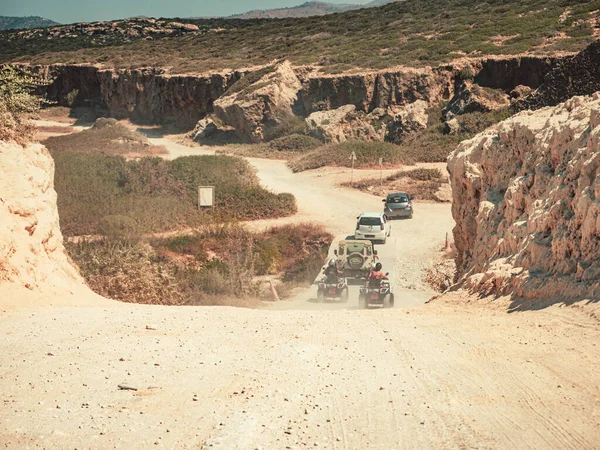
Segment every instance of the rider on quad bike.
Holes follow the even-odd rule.
[[[370,272],[367,278],[368,286],[375,289],[379,288],[380,284],[382,280],[388,280],[387,275],[382,272],[382,265],[379,261],[375,266]]]
[[[335,299],[339,298],[342,302],[347,302],[349,293],[348,288],[347,281],[344,277],[343,271],[339,268],[335,259],[331,259],[328,263],[328,266],[324,268],[324,277],[318,282],[317,297],[317,302],[323,302],[327,299]]]
[[[326,283],[337,283],[338,279],[343,277],[343,272],[339,268],[335,259],[330,259],[327,266],[324,271],[325,279]]]

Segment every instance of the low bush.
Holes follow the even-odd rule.
[[[50,151],[59,152],[84,153],[96,153],[113,156],[148,156],[168,153],[163,147],[153,146],[145,137],[113,119],[99,118],[91,128],[77,133],[73,133],[61,136],[50,137],[43,142]]]
[[[440,170],[435,168],[419,168],[408,171],[402,172],[398,172],[394,174],[387,177],[387,180],[390,181],[404,177],[408,177],[420,181],[425,181],[438,180],[442,178],[442,174]]]
[[[372,141],[361,141],[354,140],[336,144],[326,145],[318,148],[288,163],[293,172],[297,172],[319,168],[325,166],[336,166],[351,167],[352,163],[351,156],[354,151],[356,155],[355,167],[360,168],[372,167],[378,164],[379,158],[383,158],[384,165],[413,164],[414,160],[412,156],[406,154],[401,146],[385,142]]]
[[[132,236],[195,227],[215,217],[237,220],[251,220],[286,216],[294,214],[297,209],[295,198],[290,194],[275,194],[262,188],[253,168],[244,160],[229,156],[191,156],[168,161],[158,158],[145,158],[135,161],[127,161],[121,157],[54,151],[52,155],[55,161],[55,185],[58,195],[57,201],[62,231],[67,236],[103,234],[113,236]],[[198,211],[198,186],[215,186],[215,208]]]
[[[212,223],[191,233],[164,239],[155,238],[147,242],[132,239],[107,238],[67,243],[66,248],[73,261],[78,265],[85,280],[94,291],[104,296],[127,302],[174,305],[192,304],[197,305],[223,304],[236,306],[255,304],[250,300],[242,300],[258,297],[258,285],[254,277],[267,274],[278,277],[287,283],[304,284],[312,282],[319,272],[333,238],[322,227],[311,225],[291,225],[254,234],[239,225]]]
[[[305,152],[316,148],[322,145],[322,142],[310,136],[299,134],[293,134],[275,139],[268,143],[268,147],[273,150],[276,151]]]

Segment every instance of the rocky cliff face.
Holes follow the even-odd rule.
[[[94,105],[100,109],[106,109],[110,116],[121,119],[128,118],[145,123],[158,124],[173,124],[185,128],[193,128],[198,121],[213,111],[213,103],[224,94],[229,87],[243,75],[239,72],[221,73],[202,75],[170,75],[159,69],[120,70],[102,69],[91,66],[76,66],[54,65],[40,69],[56,78],[47,90],[49,98],[56,101],[61,105],[67,105],[67,95],[76,91],[75,106]]]
[[[446,100],[452,96],[454,89],[454,75],[451,69],[445,67],[433,69],[429,68],[420,69],[404,68],[392,71],[369,72],[361,74],[321,75],[311,75],[303,81],[303,86],[300,96],[305,111],[309,114],[316,111],[335,109],[345,105],[354,105],[358,111],[369,112],[377,108],[385,108],[396,105],[403,106],[421,100],[431,104]]]
[[[355,105],[356,111],[370,113],[377,109],[408,105],[420,100],[433,104],[449,100],[461,86],[466,72],[472,75],[478,84],[485,87],[500,88],[507,92],[519,85],[537,88],[556,60],[551,58],[517,57],[518,58],[491,59],[430,68],[400,68],[349,74],[327,75],[317,72],[312,68],[294,68],[294,72],[301,83],[292,106],[294,114],[305,117],[316,111],[331,110],[347,105]],[[49,97],[65,106],[76,90],[75,105],[95,104],[99,109],[105,108],[108,114],[117,118],[128,118],[142,122],[161,124],[173,123],[179,126],[192,129],[198,121],[214,111],[213,103],[226,94],[229,88],[242,77],[257,70],[237,71],[198,75],[170,75],[160,69],[114,70],[82,65],[54,65],[37,68],[56,77],[48,91]]]
[[[6,305],[27,304],[41,297],[46,299],[53,298],[49,303],[64,303],[69,294],[80,294],[97,301],[98,297],[86,288],[76,269],[72,266],[65,253],[56,205],[56,193],[54,189],[54,163],[50,155],[44,147],[36,144],[25,147],[0,141],[0,304]]]
[[[525,111],[461,144],[449,158],[448,166],[453,190],[453,214],[456,224],[454,235],[458,253],[457,262],[461,284],[482,293],[511,294],[524,298],[556,297],[566,299],[600,299],[600,92],[591,97],[575,97],[560,105],[535,112]]]
[[[550,71],[544,77],[543,82],[537,91],[521,100],[516,105],[517,110],[536,109],[546,106],[553,106],[570,98],[577,95],[590,95],[600,90],[600,39],[576,55],[570,58],[566,58],[561,61]]]

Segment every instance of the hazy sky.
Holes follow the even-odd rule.
[[[117,19],[143,15],[153,17],[186,17],[225,16],[257,9],[266,9],[297,6],[306,0],[174,0],[96,0],[92,1],[80,0],[0,0],[0,16],[41,16],[62,23],[69,23],[81,21],[96,21]],[[325,0],[331,3],[353,3],[364,4],[370,0]]]

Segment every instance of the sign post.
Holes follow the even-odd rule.
[[[354,172],[355,162],[357,158],[356,153],[353,151],[350,158],[352,162],[351,179],[351,185],[353,185],[353,178]]]
[[[214,186],[199,186],[198,191],[198,208],[200,209],[203,207],[214,207]]]
[[[382,164],[383,162],[383,158],[381,157],[379,158],[380,172],[380,187],[383,192],[383,168]]]

